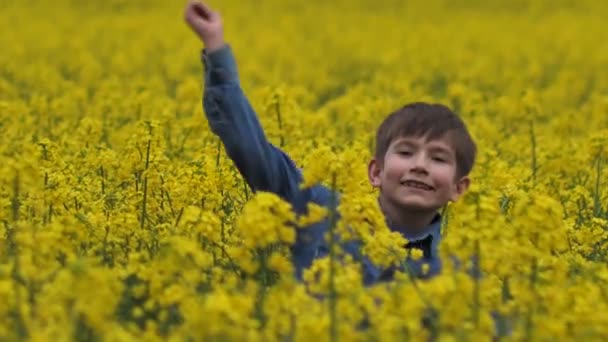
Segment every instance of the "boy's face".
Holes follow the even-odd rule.
[[[390,145],[382,162],[372,158],[369,164],[368,172],[370,183],[375,187],[380,188],[381,196],[384,202],[398,210],[417,211],[425,212],[436,211],[450,201],[455,201],[467,190],[469,183],[468,177],[456,178],[457,169],[455,152],[445,137],[433,140],[428,140],[424,137],[403,137],[394,140]]]

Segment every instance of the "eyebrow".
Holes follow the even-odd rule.
[[[395,147],[399,147],[403,145],[410,146],[415,146],[417,145],[412,142],[407,140],[401,140],[395,144]]]
[[[437,152],[442,153],[451,154],[451,149],[441,146],[433,146],[428,149],[432,152]]]
[[[446,154],[450,156],[454,154],[451,148],[445,146],[441,146],[435,145],[429,148],[430,151],[434,153],[439,153]],[[398,148],[403,146],[410,147],[417,147],[417,144],[411,141],[407,140],[401,140],[395,144],[395,148]]]

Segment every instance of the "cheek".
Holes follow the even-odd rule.
[[[444,188],[447,188],[453,186],[455,174],[455,170],[452,166],[446,165],[437,168],[434,173],[434,180],[436,185],[439,185]]]
[[[394,157],[389,157],[391,158],[386,158],[385,163],[385,168],[384,172],[386,178],[391,179],[400,179],[404,173],[407,168],[407,166],[403,159]]]

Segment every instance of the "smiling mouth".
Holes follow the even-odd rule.
[[[425,183],[413,180],[408,180],[400,182],[402,183],[400,184],[408,187],[419,189],[427,191],[433,191],[434,189],[433,187]]]

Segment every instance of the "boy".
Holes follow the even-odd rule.
[[[368,174],[371,185],[380,189],[378,202],[391,230],[400,232],[410,242],[404,247],[421,249],[424,257],[418,261],[408,260],[408,266],[416,276],[426,277],[438,274],[442,266],[437,255],[441,220],[438,211],[449,201],[455,201],[466,191],[470,182],[468,176],[474,163],[476,147],[463,122],[446,107],[438,104],[414,103],[406,106],[388,116],[377,130],[375,155],[368,164]],[[212,130],[223,141],[226,151],[253,191],[266,191],[275,193],[291,203],[296,214],[305,214],[307,202],[332,207],[333,197],[330,190],[320,184],[304,190],[299,189],[302,176],[292,160],[282,151],[268,142],[255,113],[240,87],[236,64],[230,48],[224,41],[221,17],[206,5],[193,0],[185,8],[185,20],[204,43],[202,57],[205,68],[204,110]],[[301,279],[303,270],[310,266],[314,259],[327,255],[328,247],[323,235],[329,230],[329,223],[324,221],[303,229],[298,229],[292,253],[297,279]],[[362,262],[364,282],[368,285],[392,278],[394,270],[382,270],[361,255],[358,243],[347,243],[342,248]],[[422,263],[429,264],[429,269],[423,272]]]

